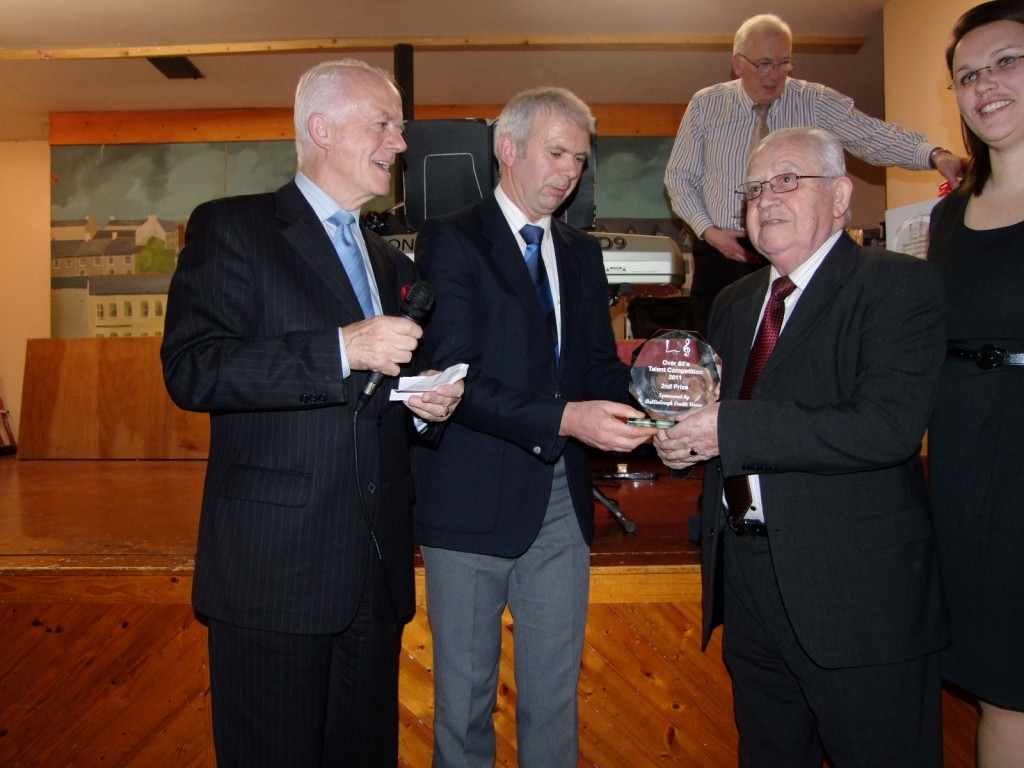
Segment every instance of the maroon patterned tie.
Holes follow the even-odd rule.
[[[788,276],[781,276],[771,284],[771,294],[754,343],[749,355],[739,399],[749,399],[760,375],[777,342],[785,313],[785,300],[796,287]],[[724,478],[724,493],[731,517],[737,523],[746,515],[751,503],[751,493],[747,475]]]

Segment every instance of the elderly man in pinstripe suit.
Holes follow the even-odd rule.
[[[170,291],[162,356],[167,389],[179,407],[210,413],[211,443],[200,526],[193,603],[208,622],[214,734],[218,765],[253,767],[389,766],[397,763],[397,675],[402,628],[414,611],[411,485],[407,442],[415,414],[426,437],[433,437],[461,398],[462,384],[450,385],[402,404],[391,403],[385,390],[359,408],[359,395],[372,370],[394,377],[412,358],[422,329],[398,314],[403,288],[415,279],[411,260],[354,223],[364,202],[388,192],[395,157],[405,149],[400,93],[388,74],[351,59],[317,65],[299,80],[295,109],[298,170],[295,180],[273,193],[213,201],[195,209]]]

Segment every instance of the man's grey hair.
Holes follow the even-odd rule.
[[[298,167],[302,169],[305,152],[312,144],[308,131],[308,121],[311,115],[318,113],[326,115],[335,120],[343,116],[348,105],[346,95],[353,73],[369,73],[381,78],[397,89],[397,84],[389,72],[354,58],[321,62],[305,72],[300,78],[295,92],[294,116],[295,138]]]
[[[778,15],[769,13],[753,16],[743,22],[735,34],[734,39],[733,54],[744,53],[747,41],[751,34],[758,33],[764,33],[783,34],[792,44],[792,31],[788,24]]]
[[[840,140],[833,134],[823,129],[804,127],[792,127],[775,130],[762,140],[751,157],[780,142],[799,141],[811,146],[815,158],[820,165],[819,172],[822,176],[837,177],[846,175],[844,151]]]
[[[532,132],[535,118],[541,114],[558,114],[591,135],[596,134],[596,121],[586,103],[567,89],[555,87],[539,87],[520,92],[508,102],[499,116],[494,134],[493,150],[500,167],[499,140],[502,134],[509,134],[515,145],[517,157],[524,156]]]

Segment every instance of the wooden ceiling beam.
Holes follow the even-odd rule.
[[[389,52],[398,44],[409,44],[418,52],[574,51],[621,51],[732,52],[733,36],[720,35],[578,36],[508,36],[326,38],[320,39],[144,46],[46,49],[0,49],[0,60],[66,60],[111,59],[177,56],[200,56],[339,52]],[[856,54],[864,44],[864,38],[859,36],[796,36],[793,43],[794,53]]]

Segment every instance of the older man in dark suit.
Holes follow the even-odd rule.
[[[937,654],[947,637],[928,500],[919,451],[944,353],[942,286],[932,265],[911,257],[856,245],[843,231],[853,184],[846,178],[841,144],[829,132],[795,127],[770,134],[752,154],[740,193],[747,202],[747,232],[771,265],[735,283],[720,294],[710,313],[710,341],[723,358],[722,401],[689,414],[654,440],[667,465],[678,469],[706,459],[702,512],[702,564],[705,646],[715,625],[724,623],[723,650],[733,680],[741,766],[820,768],[824,751],[836,766],[932,767],[941,765],[941,702]]]
[[[400,404],[389,402],[387,390],[361,401],[359,396],[372,370],[394,377],[410,361],[422,332],[418,324],[398,315],[403,287],[415,281],[411,260],[356,224],[361,204],[388,192],[395,156],[404,150],[401,98],[389,74],[354,60],[318,64],[301,78],[296,95],[295,118],[298,171],[295,180],[274,193],[209,202],[194,211],[170,291],[162,355],[167,389],[180,407],[211,413],[211,445],[200,527],[193,599],[196,610],[208,620],[214,735],[219,766],[389,766],[397,762],[397,675],[402,627],[414,612],[411,489],[407,438],[414,415],[426,423],[444,421],[458,402],[463,386],[451,385]],[[429,437],[439,427],[420,423]]]
[[[608,310],[608,292],[598,241],[551,216],[574,190],[589,154],[594,121],[586,105],[565,89],[543,88],[520,93],[509,102],[498,119],[494,149],[502,172],[495,194],[460,212],[429,221],[421,228],[415,252],[418,266],[437,291],[438,307],[421,343],[422,358],[435,367],[468,362],[466,398],[436,448],[415,448],[416,530],[425,562],[428,610],[434,641],[435,721],[434,766],[493,766],[495,756],[493,713],[500,657],[502,612],[508,604],[515,622],[515,665],[519,764],[525,768],[576,767],[578,760],[577,690],[588,599],[589,555],[594,509],[585,446],[626,451],[649,438],[656,430],[626,425],[627,418],[644,416],[628,402],[628,369],[617,358]]]

